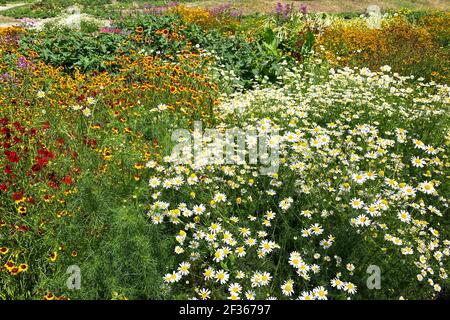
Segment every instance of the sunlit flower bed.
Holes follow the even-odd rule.
[[[363,18],[346,21],[278,8],[275,14],[244,18],[227,7],[206,10],[172,5],[148,8],[146,14],[91,33],[52,29],[36,32],[18,28],[0,28],[0,299],[320,299],[436,299],[448,296],[450,285],[449,153],[450,137],[448,66],[440,60],[447,38],[443,14],[424,18],[413,31],[406,20],[387,17],[381,30],[368,29]],[[412,61],[403,61],[396,52],[400,45],[391,39],[402,39],[416,55]],[[81,287],[75,290],[68,284],[69,270],[81,270]],[[223,136],[230,132],[239,134],[225,145],[232,153],[223,158]]]
[[[391,74],[387,65],[382,71],[373,73],[366,69],[330,70],[329,74],[317,77],[318,69],[304,80],[296,69],[286,75],[279,86],[262,88],[229,97],[215,109],[220,128],[238,127],[272,134],[268,144],[280,143],[279,170],[268,176],[262,175],[259,166],[240,164],[196,162],[178,165],[176,156],[161,163],[150,162],[146,165],[154,172],[150,180],[150,187],[153,193],[148,215],[154,224],[171,223],[177,243],[173,253],[179,256],[179,266],[163,278],[168,284],[194,298],[245,299],[290,298],[311,299],[376,297],[378,293],[366,287],[367,269],[371,264],[381,268],[382,295],[391,298],[430,298],[438,294],[447,281],[450,250],[448,212],[448,189],[450,132],[448,124],[449,87],[422,83],[416,87],[408,83],[408,78]],[[255,148],[255,141],[247,140],[248,149]],[[203,143],[214,143],[214,136]]]

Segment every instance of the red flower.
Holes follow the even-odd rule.
[[[11,131],[9,128],[4,127],[2,128],[1,128],[0,132],[6,136],[8,138],[10,137]]]
[[[10,162],[15,163],[19,162],[20,158],[18,157],[17,153],[13,151],[8,151],[8,150],[4,152]]]
[[[66,184],[69,185],[73,183],[73,181],[71,177],[71,176],[68,175],[64,177],[61,181]]]
[[[1,185],[0,183],[0,192],[3,191],[8,191],[8,187],[7,187],[6,183],[2,183]]]
[[[59,187],[59,186],[58,182],[54,181],[49,181],[48,184],[49,187],[54,189],[58,189]]]
[[[38,166],[41,168],[47,165],[48,163],[48,158],[44,158],[38,157],[37,156]]]
[[[50,151],[46,150],[42,148],[38,150],[38,154],[43,157],[47,158],[51,158],[53,159],[55,158],[54,154]]]
[[[4,171],[5,174],[11,174],[13,173],[11,168],[10,165],[6,165]]]
[[[19,122],[18,123],[17,121],[13,123],[14,126],[18,132],[23,132],[25,129],[25,127],[22,127]]]
[[[13,200],[16,201],[21,201],[23,198],[23,192],[14,192],[13,195]]]

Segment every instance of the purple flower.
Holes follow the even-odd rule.
[[[29,17],[25,17],[19,20],[22,26],[26,27],[27,28],[32,28],[37,26],[37,20],[28,18]]]
[[[307,14],[308,10],[307,5],[305,4],[300,4],[299,10],[304,14]]]
[[[213,16],[224,15],[228,15],[232,17],[237,17],[241,15],[241,12],[232,7],[232,5],[228,3],[226,4],[222,4],[208,9],[208,12]]]
[[[233,17],[238,17],[242,16],[242,12],[236,9],[231,9],[229,13],[230,16]]]
[[[24,57],[20,56],[18,59],[17,66],[18,68],[23,69],[27,68],[29,64],[29,63]]]
[[[159,14],[163,13],[172,8],[177,6],[178,4],[178,2],[176,2],[172,1],[164,5],[159,6],[150,4],[145,4],[144,7],[144,12],[148,14]]]
[[[230,10],[231,4],[223,4],[221,5],[220,5],[213,7],[208,10],[211,14],[215,16],[216,15],[224,14],[229,8]]]
[[[287,18],[291,12],[292,12],[293,8],[291,4],[285,4],[278,2],[275,9],[277,15],[284,17],[282,18]]]
[[[5,74],[0,74],[0,81],[11,81],[12,78],[10,74],[8,73],[3,73]]]
[[[123,34],[130,34],[130,32],[129,31],[125,31],[119,28],[113,27],[102,27],[99,31],[102,33],[106,33]]]

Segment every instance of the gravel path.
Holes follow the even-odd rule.
[[[18,21],[15,19],[8,17],[7,17],[0,15],[0,27],[8,27],[18,25]],[[22,6],[28,4],[26,3],[12,3],[14,4],[9,4],[0,6],[0,12],[5,11],[9,9]]]

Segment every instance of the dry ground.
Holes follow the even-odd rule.
[[[197,1],[186,4],[189,6],[213,6],[225,3],[231,3],[235,8],[240,8],[245,12],[264,12],[273,11],[277,2],[291,3],[297,6],[302,3],[308,5],[309,11],[316,12],[363,12],[370,5],[377,5],[382,9],[386,9],[391,8],[395,9],[399,8],[422,9],[429,9],[450,10],[450,0],[393,0],[389,1],[385,0],[310,0],[288,1],[266,0],[205,0],[203,1]]]

